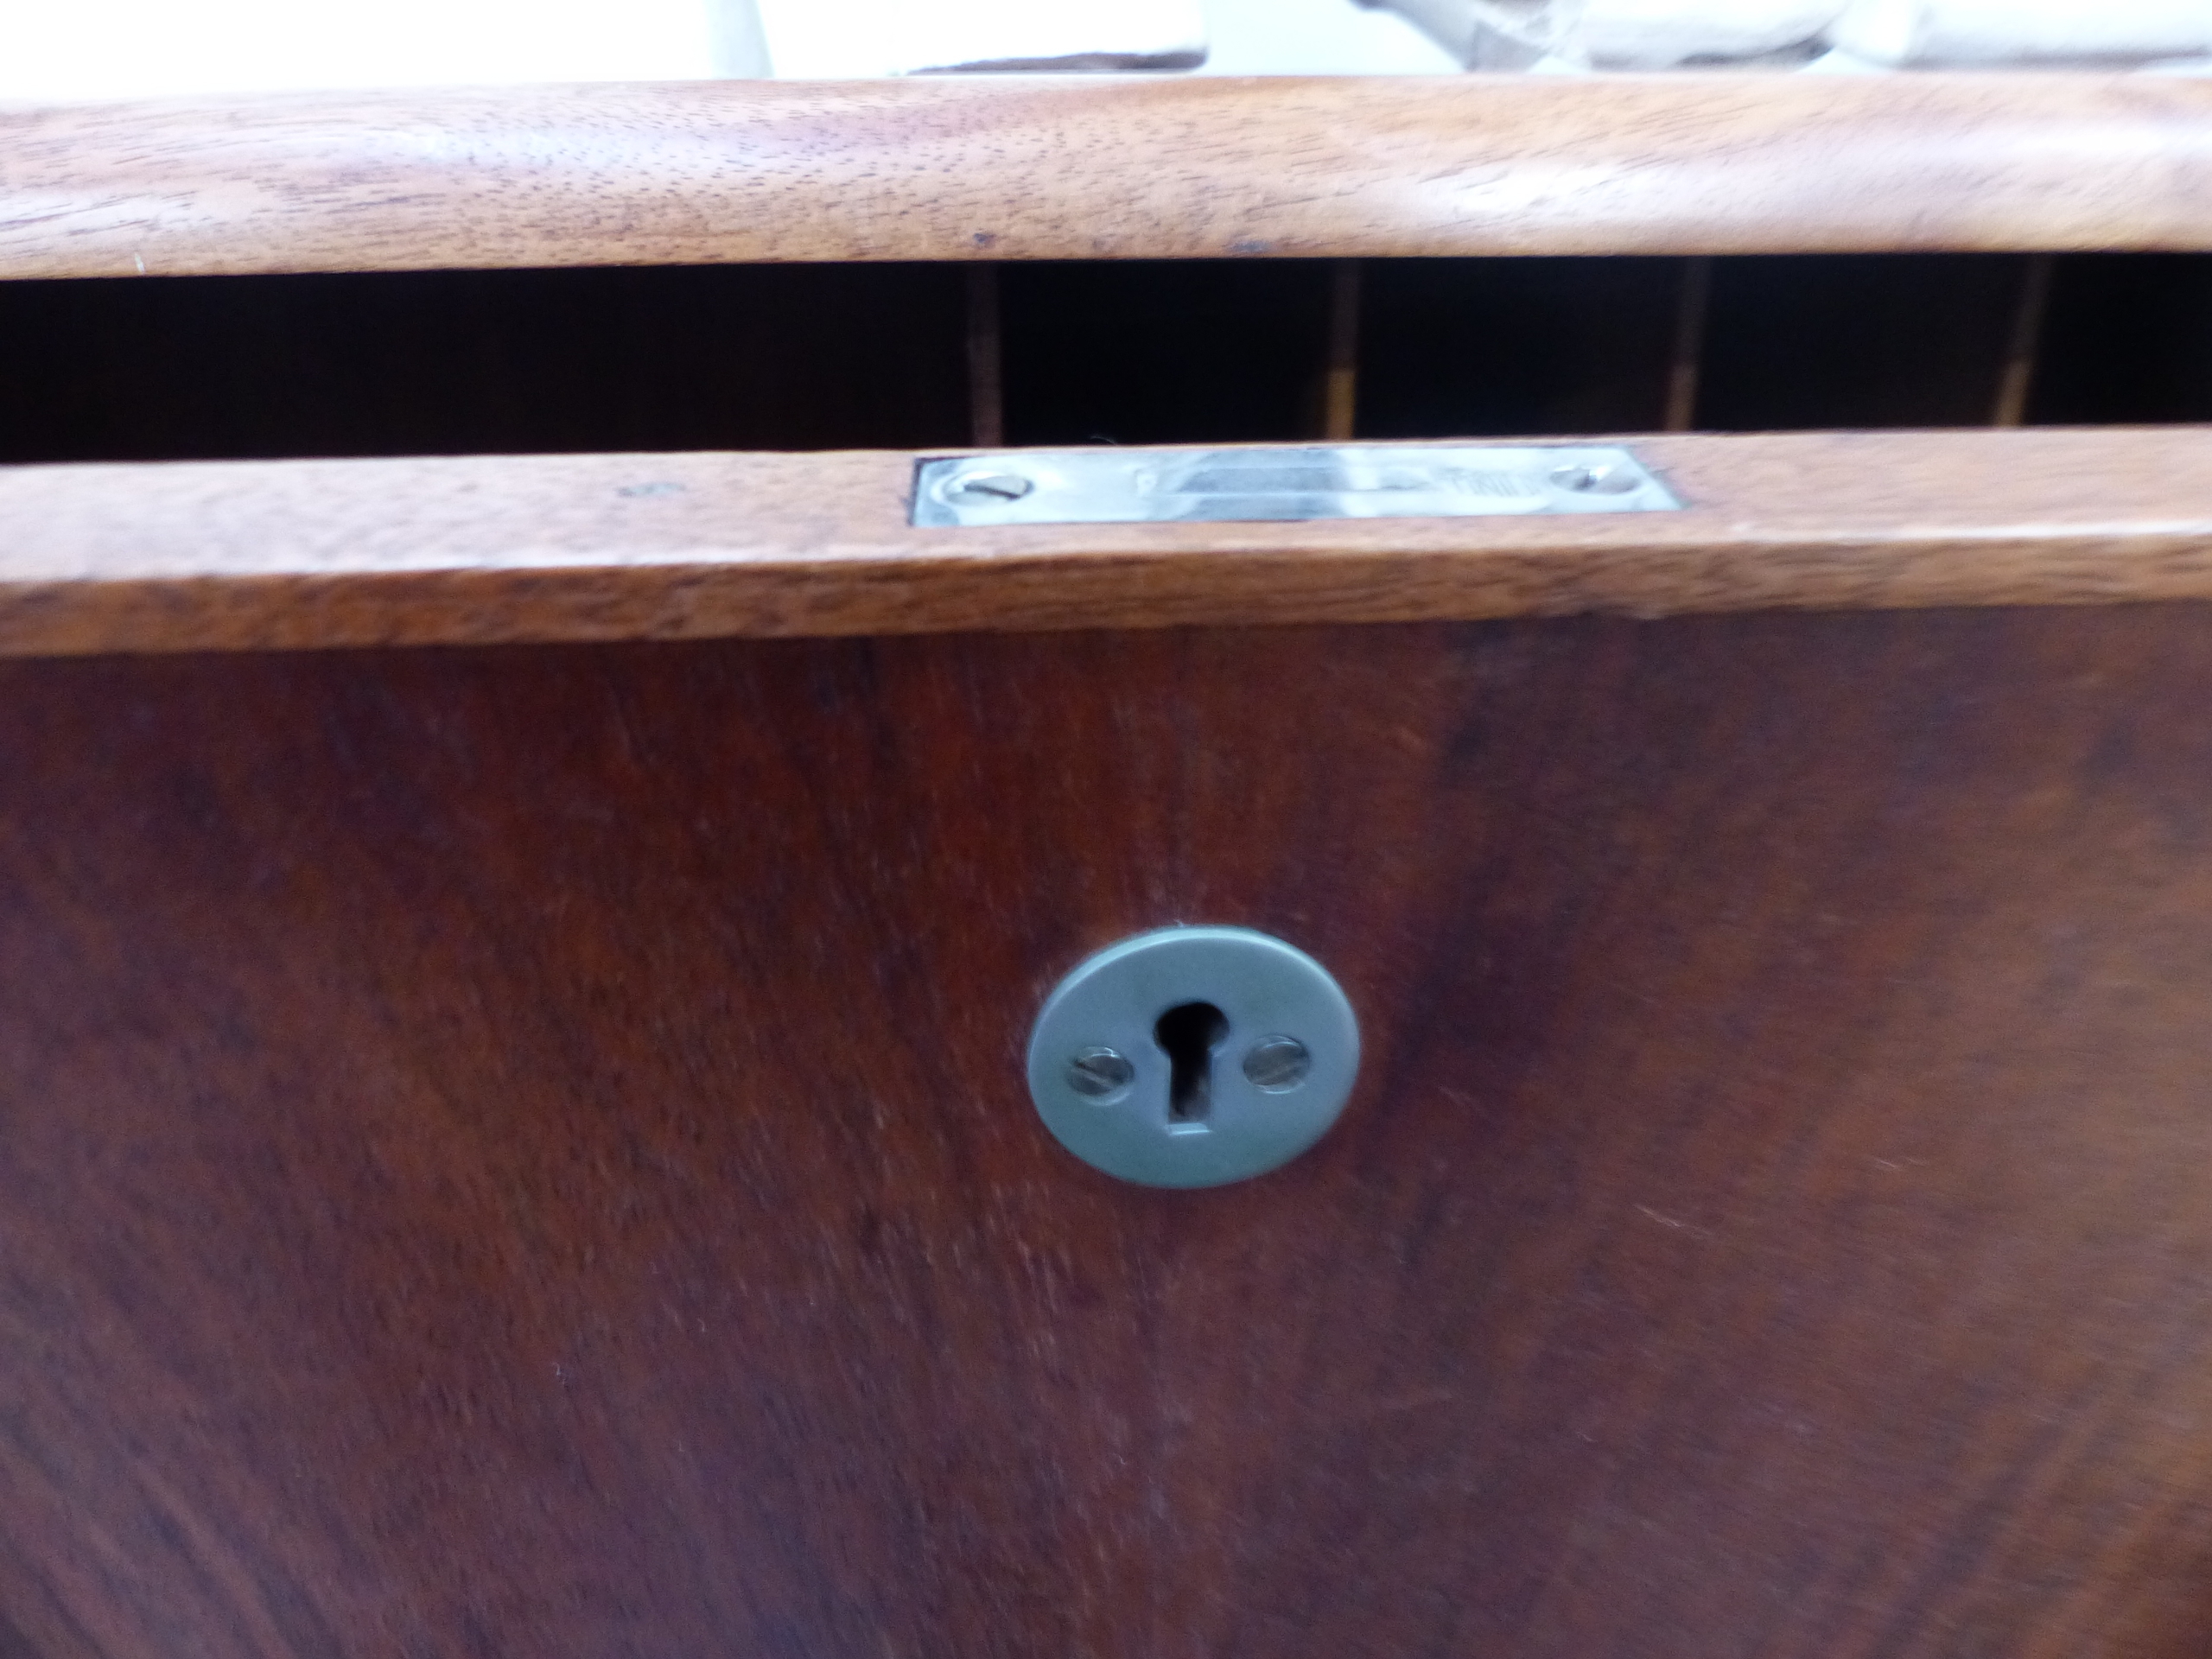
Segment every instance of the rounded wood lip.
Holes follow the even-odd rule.
[[[0,278],[764,262],[1465,255],[1723,254],[1861,251],[2212,250],[2212,82],[2143,75],[1999,73],[1814,77],[1733,73],[1588,78],[929,78],[866,83],[715,82],[269,95],[223,99],[0,108]]]
[[[1868,609],[2212,599],[2212,428],[1657,436],[1622,440],[1670,483],[1685,511],[1606,516],[916,529],[906,519],[916,456],[907,452],[709,453],[0,467],[0,655],[1424,620],[1606,612],[1643,616],[1762,609]]]

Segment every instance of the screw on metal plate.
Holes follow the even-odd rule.
[[[1268,1093],[1285,1093],[1300,1087],[1310,1073],[1312,1064],[1311,1052],[1295,1038],[1280,1035],[1263,1038],[1246,1052],[1242,1066],[1247,1078],[1255,1086]]]
[[[1278,938],[1238,927],[1190,926],[1162,929],[1127,939],[1081,963],[1054,991],[1038,1016],[1028,1050],[1028,1085],[1046,1126],[1071,1151],[1106,1172],[1145,1185],[1200,1188],[1260,1175],[1299,1155],[1323,1135],[1341,1112],[1357,1072],[1357,1022],[1340,988],[1314,959]]]
[[[1110,1047],[1095,1046],[1080,1049],[1070,1058],[1067,1072],[1067,1084],[1077,1094],[1096,1103],[1109,1104],[1125,1095],[1135,1076],[1134,1069],[1128,1058]]]
[[[1643,487],[1647,480],[1641,472],[1618,465],[1600,464],[1592,466],[1568,466],[1555,469],[1549,476],[1549,481],[1557,487],[1576,493],[1610,495],[1627,494]]]
[[[955,477],[943,486],[942,495],[946,501],[974,505],[1001,505],[1018,500],[1029,494],[1034,486],[1032,480],[1018,474],[1001,471],[966,473]]]

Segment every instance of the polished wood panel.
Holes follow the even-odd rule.
[[[2212,597],[2212,430],[2177,429],[1639,437],[1634,447],[1691,505],[1686,512],[1630,515],[914,530],[906,524],[914,456],[893,453],[556,456],[0,469],[0,654],[752,635],[785,636],[1204,623],[1452,619],[1600,611],[1648,614],[1776,607],[1876,607]]]
[[[949,78],[859,84],[738,83],[345,93],[0,111],[0,276],[35,277],[784,261],[2156,249],[2212,251],[2212,87],[2186,79],[2088,75],[1765,76],[1735,73],[1606,78],[1452,77],[1066,81]]]
[[[2190,607],[108,660],[0,665],[0,1649],[42,1655],[834,1655],[1656,1659],[2188,1659],[2212,1624],[2212,608]],[[1121,932],[1181,918],[1285,933],[1336,969],[1363,1018],[1368,1065],[1345,1122],[1276,1176],[1209,1194],[1138,1191],[1073,1164],[1038,1128],[1019,1079],[1027,1020],[1058,973]]]

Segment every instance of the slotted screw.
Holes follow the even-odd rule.
[[[1304,1044],[1290,1036],[1277,1035],[1264,1038],[1252,1046],[1243,1058],[1243,1069],[1249,1082],[1267,1093],[1284,1093],[1301,1086],[1312,1069],[1312,1056]]]
[[[946,500],[973,505],[999,505],[1020,499],[1031,493],[1035,486],[1031,480],[1014,473],[976,473],[960,475],[944,488]]]
[[[1560,489],[1580,493],[1624,494],[1639,488],[1643,480],[1635,473],[1618,466],[1603,465],[1598,467],[1567,466],[1554,470],[1549,476],[1549,482]]]
[[[1070,1058],[1066,1076],[1069,1087],[1077,1094],[1096,1103],[1109,1103],[1127,1091],[1134,1078],[1134,1065],[1125,1056],[1111,1047],[1096,1046],[1081,1049]]]

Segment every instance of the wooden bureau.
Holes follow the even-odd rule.
[[[0,1655],[1240,1659],[2185,1659],[2212,1631],[2212,85],[2143,77],[1764,78],[587,87],[0,111]],[[1041,998],[1088,951],[1178,920],[1260,927],[1327,963],[1359,1012],[1366,1060],[1345,1120],[1282,1171],[1200,1193],[1120,1184],[1062,1152],[1024,1092],[1021,1050]],[[1616,432],[1686,503],[1643,516],[914,529],[915,459],[1007,444],[1427,439]]]

